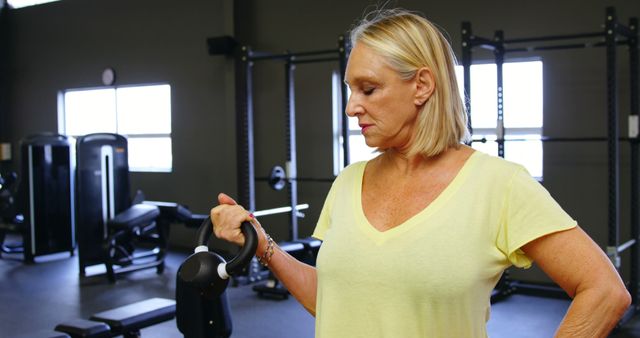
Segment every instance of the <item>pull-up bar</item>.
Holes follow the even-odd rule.
[[[607,47],[607,43],[605,41],[592,43],[591,42],[571,44],[561,45],[539,46],[535,46],[519,48],[511,48],[505,49],[505,53],[520,52],[543,51],[547,51],[569,49],[591,48],[596,47]],[[615,42],[615,45],[620,46],[627,45],[629,44],[628,40],[619,40]]]
[[[555,35],[536,37],[523,38],[513,39],[505,39],[504,43],[522,43],[529,42],[548,41],[567,40],[587,38],[600,37],[604,37],[604,32],[600,32],[586,33],[575,34],[561,35]]]
[[[583,33],[519,38],[502,40],[496,36],[503,31],[496,31],[494,38],[488,38],[472,35],[471,30],[471,25],[468,21],[462,23],[463,48],[471,48],[478,47],[490,50],[495,50],[503,47],[504,53],[515,52],[541,51],[598,47],[604,47],[608,44],[604,40],[608,34],[618,35],[625,38],[630,39],[634,38],[637,34],[637,19],[631,18],[628,27],[618,22],[612,25],[605,25],[608,27],[604,31]],[[557,45],[529,46],[523,47],[505,48],[505,45],[535,42],[542,42],[585,39],[590,38],[602,38],[603,40],[592,42],[576,43]],[[606,18],[607,23],[613,22],[616,16],[614,8],[608,7]],[[628,45],[628,41],[616,41],[616,45]]]
[[[248,56],[248,61],[254,61],[269,60],[280,59],[285,60],[315,56],[326,55],[330,54],[334,54],[337,56],[332,60],[338,60],[338,58],[340,51],[339,49],[333,49],[329,50],[310,51],[304,52],[288,52],[277,54],[266,52],[249,51]]]

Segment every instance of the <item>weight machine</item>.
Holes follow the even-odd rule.
[[[630,17],[628,26],[621,24],[613,7],[607,7],[603,31],[566,35],[559,35],[513,39],[505,39],[502,29],[495,31],[493,38],[485,38],[473,35],[470,22],[462,22],[462,62],[464,70],[464,86],[469,129],[471,130],[470,71],[472,60],[472,50],[477,47],[493,51],[497,68],[497,137],[498,155],[504,158],[504,146],[506,141],[522,141],[505,139],[505,132],[503,110],[503,80],[502,67],[506,53],[519,52],[546,51],[598,47],[604,47],[606,51],[607,93],[607,137],[564,138],[542,137],[542,142],[591,142],[606,141],[608,156],[608,241],[606,253],[618,270],[621,266],[620,252],[631,249],[631,280],[628,287],[633,299],[632,305],[623,318],[621,323],[627,322],[639,309],[639,295],[638,283],[640,279],[639,269],[640,257],[638,247],[640,217],[638,207],[640,192],[640,183],[638,179],[639,141],[639,114],[640,108],[638,96],[639,87],[638,74],[638,18]],[[631,174],[631,214],[630,221],[632,238],[624,244],[620,242],[620,141],[630,142]],[[628,137],[620,136],[616,73],[617,67],[617,46],[627,46],[629,50],[630,78],[630,108]],[[510,280],[505,271],[505,277],[500,282],[492,297],[492,302],[500,300],[517,291],[539,294],[565,294],[560,290],[553,290]],[[551,41],[563,43],[547,45],[520,47],[512,46],[527,43],[547,42]],[[487,142],[487,139],[476,139],[471,142]]]

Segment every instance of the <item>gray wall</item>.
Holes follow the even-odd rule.
[[[14,145],[14,154],[20,138],[30,133],[57,130],[56,94],[61,89],[100,86],[100,71],[108,65],[118,72],[118,85],[168,81],[172,86],[174,172],[169,174],[133,173],[133,188],[144,190],[149,199],[180,201],[198,212],[207,212],[219,191],[236,193],[235,132],[233,62],[225,57],[207,55],[205,37],[234,33],[242,43],[262,51],[302,51],[335,48],[338,34],[348,30],[373,2],[364,0],[344,1],[242,0],[184,1],[64,0],[57,3],[16,10],[11,17],[12,58],[11,97],[7,125],[0,129]],[[471,21],[475,34],[490,37],[496,29],[504,29],[506,38],[599,31],[604,20],[604,7],[615,6],[623,23],[631,16],[640,16],[640,3],[636,1],[611,0],[607,1],[408,1],[393,2],[399,6],[421,11],[449,32],[456,54],[460,52],[460,25],[463,20]],[[539,53],[544,62],[545,134],[551,136],[589,136],[605,134],[605,73],[603,48]],[[544,172],[546,186],[557,199],[602,246],[606,246],[606,148],[602,145],[566,145],[545,145]],[[331,150],[331,74],[337,64],[298,65],[296,75],[299,176],[328,177],[332,175]],[[283,164],[285,158],[284,109],[284,76],[281,62],[256,63],[255,74],[256,175],[264,176],[274,164]],[[300,201],[312,204],[300,224],[300,235],[305,236],[311,233],[330,184],[306,182],[299,185]],[[257,187],[257,209],[286,205],[286,195],[259,183]],[[287,240],[287,218],[282,217],[264,217],[262,221],[276,239]],[[628,110],[628,68],[620,55],[621,112]],[[175,226],[173,242],[184,246],[192,234]],[[546,280],[538,271],[512,272],[516,277],[533,280]],[[623,205],[623,227],[627,223],[628,203]],[[629,186],[626,170],[622,186]],[[527,57],[535,54],[521,54],[512,57]],[[491,58],[481,54],[477,60]]]
[[[235,187],[235,161],[228,163],[226,159],[234,159],[234,133],[235,123],[233,111],[233,61],[207,55],[206,37],[233,34],[232,2],[227,0],[192,0],[187,2],[166,0],[113,1],[109,0],[66,0],[58,2],[11,11],[11,37],[13,41],[10,52],[12,59],[11,97],[8,134],[13,146],[14,164],[19,163],[18,143],[21,138],[31,133],[57,130],[57,92],[64,89],[101,86],[101,71],[109,65],[117,71],[117,85],[166,82],[171,85],[172,105],[173,173],[132,173],[132,189],[142,189],[148,199],[178,201],[191,207],[194,211],[206,213],[215,200],[215,191],[233,191]],[[181,228],[176,226],[175,234],[179,237]]]

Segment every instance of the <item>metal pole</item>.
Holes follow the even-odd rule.
[[[608,201],[608,253],[614,264],[619,269],[620,267],[620,258],[617,252],[617,248],[619,244],[619,191],[620,187],[619,176],[619,143],[618,110],[616,78],[616,26],[617,20],[614,8],[608,7],[606,13],[606,22],[605,26],[606,46],[607,80],[607,106],[608,128],[608,192],[609,196]]]
[[[349,50],[349,43],[344,35],[340,35],[338,40],[340,59],[339,68],[340,66],[341,86],[341,110],[343,113],[340,118],[341,124],[341,130],[343,146],[343,166],[345,167],[349,165],[350,161],[349,136],[349,128],[348,119],[346,115],[346,109],[348,100],[347,89],[345,82],[346,65],[347,65]]]
[[[466,109],[467,119],[467,126],[469,131],[472,136],[473,134],[471,115],[471,84],[470,69],[472,61],[472,50],[470,41],[471,33],[471,26],[470,22],[462,22],[462,57],[464,89],[464,101]]]
[[[6,1],[2,0],[2,8],[0,8],[0,142],[8,142],[8,136],[9,132],[8,127],[8,113],[9,107],[8,102],[10,87],[8,80],[10,78],[9,53],[11,46],[10,38],[11,34],[9,24],[9,9]],[[3,169],[0,162],[0,170]]]
[[[294,76],[295,66],[292,62],[293,57],[290,57],[285,64],[286,98],[286,119],[285,128],[287,140],[287,150],[286,177],[297,177],[296,140],[295,107],[295,99]],[[297,193],[297,180],[288,180],[288,191],[289,203],[292,210],[296,207],[298,198]],[[298,239],[298,217],[297,212],[290,212],[290,240],[294,241]]]
[[[504,130],[503,97],[504,92],[503,87],[503,74],[504,52],[504,36],[503,31],[500,30],[495,32],[494,40],[496,44],[496,47],[494,51],[497,74],[497,132],[498,152],[498,156],[504,158],[504,138],[505,134]]]
[[[237,172],[238,202],[249,210],[255,210],[255,179],[253,121],[252,73],[252,68],[253,64],[249,59],[251,52],[248,47],[242,47],[236,58],[236,125],[237,131],[236,135],[237,153]]]
[[[639,162],[639,146],[638,142],[631,142],[630,147],[631,152],[630,159],[630,180],[631,188],[630,205],[631,237],[637,242],[631,249],[631,282],[630,291],[634,307],[638,307],[640,274],[640,251],[637,244],[640,239],[640,217],[638,205],[640,202]],[[631,18],[629,26],[632,34],[629,38],[630,86],[630,96],[629,137],[638,140],[639,126],[639,119],[640,107],[638,93],[640,89],[639,80],[639,69],[638,36],[638,18]]]

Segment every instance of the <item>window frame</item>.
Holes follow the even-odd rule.
[[[334,136],[334,171],[336,174],[341,170],[343,152],[341,146],[343,141],[338,122],[340,118],[337,114],[345,114],[345,112],[338,112],[336,103],[339,99],[339,85],[345,85],[339,82],[339,76],[334,72],[333,78],[334,118],[333,134]],[[507,140],[510,138],[526,137],[529,139],[523,142],[535,141],[542,142],[544,122],[544,104],[542,101],[540,115],[540,127],[514,127],[504,128],[503,138]],[[544,63],[542,58],[536,57],[531,58],[515,58],[504,62],[503,65],[510,63],[533,62],[541,62],[540,74],[541,78],[541,100],[544,100]],[[495,115],[496,126],[491,128],[473,128],[474,135],[490,135],[494,138],[487,142],[495,142],[497,154],[497,144],[494,140],[498,138],[499,130],[496,110]],[[540,173],[533,173],[534,178],[541,181],[544,175],[544,168],[543,164],[544,150],[541,148],[540,163]],[[349,137],[356,136],[362,137],[360,129],[349,128],[348,133]],[[479,65],[495,64],[493,61],[478,61],[470,66]],[[464,93],[464,85],[463,81],[459,81],[460,93]],[[372,148],[371,158],[377,156],[377,152]],[[350,156],[349,163],[353,163],[352,159],[354,152],[350,150]],[[503,109],[503,113],[508,115],[508,108]],[[489,98],[497,101],[497,93],[495,98]],[[352,141],[348,145],[352,149]],[[473,102],[470,110],[473,112]],[[531,138],[530,135],[535,135],[535,138]],[[460,64],[455,67],[462,67]],[[343,118],[350,118],[345,115]],[[508,93],[507,89],[504,90]]]
[[[154,83],[134,84],[73,88],[68,88],[58,92],[58,133],[69,136],[73,139],[84,135],[67,134],[67,122],[65,98],[65,94],[69,92],[77,92],[113,89],[116,101],[115,108],[115,133],[122,135],[128,140],[133,139],[141,139],[168,138],[171,144],[171,162],[170,167],[137,167],[129,165],[129,172],[142,172],[169,173],[173,172],[173,140],[172,136],[173,132],[172,123],[172,88],[170,83],[166,82],[158,82]],[[117,93],[118,89],[148,87],[153,86],[168,86],[169,94],[169,127],[170,131],[167,133],[142,133],[126,134],[118,132],[118,128]],[[131,157],[129,161],[131,164]]]
[[[526,136],[535,135],[534,139],[528,136],[528,140],[519,142],[540,142],[540,147],[543,147],[542,142],[544,123],[544,63],[541,57],[529,57],[525,58],[514,58],[503,61],[503,80],[504,78],[504,67],[508,64],[532,62],[540,62],[540,81],[542,88],[540,88],[541,101],[540,108],[540,127],[506,127],[505,119],[508,121],[509,109],[503,97],[503,117],[502,126],[498,126],[498,115],[496,106],[495,119],[495,127],[490,128],[486,127],[473,127],[473,122],[474,102],[470,99],[472,129],[473,131],[472,139],[477,140],[473,135],[488,135],[492,136],[487,142],[495,143],[496,151],[493,155],[497,156],[498,144],[496,141],[501,133],[504,140],[505,146],[509,143],[517,142],[519,141],[509,141],[509,139],[516,139],[520,136]],[[530,169],[533,167],[528,167],[533,177],[538,181],[542,181],[544,176],[544,149],[540,148],[539,169],[539,173]],[[464,94],[464,70],[461,65],[456,65],[461,74],[459,83],[460,91]],[[493,60],[486,60],[474,62],[471,67],[478,65],[496,65]],[[497,101],[497,87],[496,88],[496,96],[488,99]],[[505,159],[509,160],[509,154],[505,149]],[[509,90],[505,87],[502,92],[508,95]],[[473,87],[471,91],[473,94]],[[521,164],[526,166],[523,162]]]

